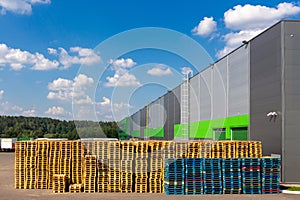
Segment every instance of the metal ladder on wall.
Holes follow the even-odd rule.
[[[190,73],[187,73],[185,76],[184,81],[182,85],[181,94],[181,118],[182,130],[182,134],[183,140],[188,140],[189,138],[189,125],[190,121],[189,106],[189,77]]]

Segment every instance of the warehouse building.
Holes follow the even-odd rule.
[[[183,83],[130,116],[120,122],[120,126],[123,130],[125,135],[147,139],[162,139],[166,140],[181,139],[238,140],[259,140],[263,142],[263,155],[277,154],[281,156],[283,162],[282,167],[282,183],[300,183],[300,134],[298,128],[300,121],[300,21],[283,20],[279,22],[262,33],[249,41],[243,41],[244,44]]]

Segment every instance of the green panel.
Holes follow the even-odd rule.
[[[222,140],[226,140],[226,129],[224,130],[214,130],[214,140],[221,141]]]
[[[247,128],[233,128],[232,130],[231,128],[232,134],[232,140],[243,140],[247,141],[248,139],[248,132]]]
[[[149,128],[144,130],[146,131],[143,131],[147,134],[144,136],[151,137],[164,137],[164,129],[163,127],[159,127],[157,128]]]
[[[140,130],[133,130],[131,135],[133,136],[131,137],[140,137],[141,133],[140,135]]]
[[[230,139],[231,137],[231,128],[244,127],[248,127],[249,123],[249,115],[243,115],[241,116],[237,116],[225,118],[210,120],[206,120],[198,122],[191,122],[190,125],[190,138],[207,139],[212,139],[213,137],[213,131],[211,130],[218,128],[226,128],[225,140],[226,139]],[[183,137],[182,124],[175,124],[174,127],[174,137],[177,138],[181,138]]]

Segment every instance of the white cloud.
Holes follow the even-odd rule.
[[[34,109],[29,109],[25,110],[25,109],[17,105],[15,105],[7,101],[6,102],[0,103],[0,115],[4,115],[17,116],[21,115],[26,116],[36,116],[37,111]]]
[[[19,49],[16,49],[9,47],[5,44],[0,44],[0,65],[3,66],[8,65],[13,70],[20,70],[27,66],[31,67],[31,69],[36,70],[47,70],[54,69],[58,68],[59,64],[56,60],[52,61],[46,58],[41,54],[37,52],[33,54],[27,51],[23,51]]]
[[[27,116],[36,116],[36,110],[34,109],[29,109],[31,110],[26,110],[22,112],[22,115]]]
[[[128,58],[127,59],[121,58],[123,59],[111,60],[109,62],[112,66],[111,68],[115,73],[113,77],[108,77],[106,78],[108,82],[106,83],[105,84],[106,87],[129,86],[140,86],[141,84],[134,75],[129,73],[128,68],[130,68],[136,65],[136,64],[132,59]]]
[[[281,19],[298,14],[300,13],[300,7],[292,3],[288,3],[284,2],[279,4],[274,8],[269,7],[260,5],[253,5],[247,4],[243,6],[239,5],[236,6],[232,9],[230,9],[224,13],[224,21],[227,28],[234,30],[257,29],[263,29],[272,25]]]
[[[187,67],[183,67],[181,68],[181,72],[183,75],[187,75],[189,73],[193,73],[193,70],[191,68]]]
[[[49,110],[45,111],[45,114],[56,116],[70,116],[71,114],[70,112],[64,111],[66,110],[62,107],[58,106],[54,106],[49,108],[47,109]]]
[[[1,13],[2,15],[6,14],[7,11],[13,12],[19,14],[24,14],[28,15],[32,13],[32,5],[37,4],[50,4],[51,2],[51,0],[0,0]]]
[[[153,76],[162,76],[169,75],[173,74],[170,68],[162,64],[159,64],[157,65],[153,68],[148,70],[147,73]]]
[[[4,90],[0,90],[0,101],[2,99],[4,94]]]
[[[48,53],[52,55],[58,56],[60,62],[64,67],[66,69],[73,65],[91,65],[100,62],[101,60],[100,56],[93,50],[91,49],[79,47],[71,47],[69,51],[69,52],[63,48],[58,48],[58,50],[57,50],[53,48],[48,48]]]
[[[209,35],[215,31],[217,30],[217,22],[213,20],[215,19],[212,17],[205,17],[199,22],[198,26],[194,27],[195,28],[191,31],[196,35],[197,35],[205,37]]]
[[[48,84],[48,88],[50,91],[48,94],[47,98],[53,100],[67,101],[71,101],[73,97],[73,99],[75,104],[92,104],[93,102],[89,96],[85,93],[87,89],[88,89],[93,85],[94,81],[92,78],[87,76],[83,74],[80,74],[77,76],[72,80],[67,79],[59,78]]]

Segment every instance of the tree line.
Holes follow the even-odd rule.
[[[39,117],[10,116],[0,116],[0,138],[63,138],[67,138],[71,140],[82,138],[97,138],[101,137],[118,138],[119,128],[116,122],[104,122],[82,121],[70,121]]]

